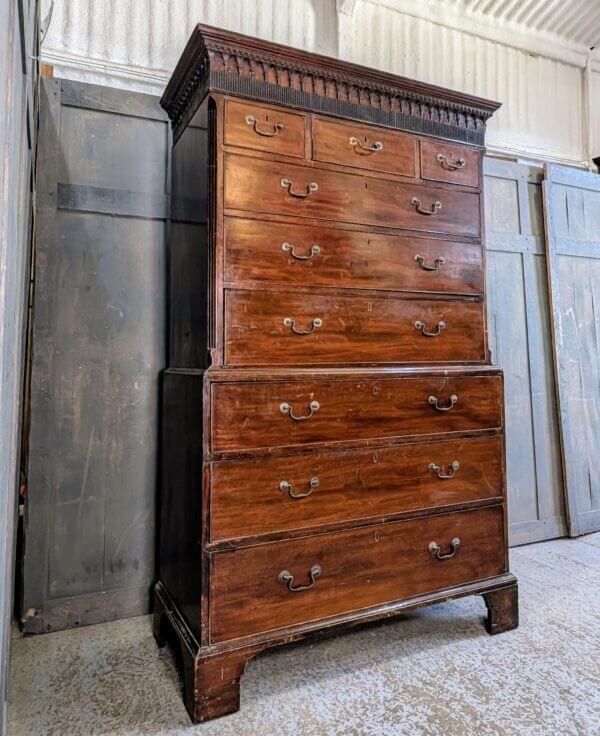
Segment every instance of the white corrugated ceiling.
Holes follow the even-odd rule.
[[[600,43],[600,0],[433,0],[439,4],[470,15],[499,23],[518,24],[531,31],[543,32],[557,35],[572,43],[581,44],[589,48]]]

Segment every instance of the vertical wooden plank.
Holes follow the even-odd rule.
[[[512,545],[560,536],[565,533],[559,444],[549,330],[540,187],[541,173],[532,167],[485,159],[489,322],[494,362],[504,369],[505,375],[508,507],[509,511],[509,538]]]
[[[600,530],[600,484],[596,472],[600,441],[600,235],[598,211],[600,207],[600,176],[555,165],[546,165],[543,187],[549,289],[551,302],[554,363],[560,410],[560,428],[565,494],[570,535],[575,536]]]

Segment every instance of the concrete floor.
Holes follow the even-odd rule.
[[[482,598],[469,598],[444,604],[328,640],[309,642],[264,654],[250,662],[242,682],[242,705],[239,713],[192,728],[181,700],[179,677],[168,649],[158,650],[152,637],[148,616],[26,639],[15,637],[12,650],[12,677],[8,736],[146,736],[195,734],[224,736],[600,736],[600,533],[575,540],[557,540],[511,550],[511,564],[520,581],[521,627],[516,631],[490,638],[481,625],[484,609]]]

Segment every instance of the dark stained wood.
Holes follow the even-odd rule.
[[[351,167],[411,176],[415,176],[416,141],[413,136],[370,126],[334,122],[321,118],[315,118],[313,122],[313,159],[317,161],[335,163]]]
[[[389,363],[393,364],[483,362],[485,354],[483,302],[410,300],[315,293],[308,292],[229,290],[225,294],[225,365],[304,365]]]
[[[518,588],[516,583],[487,593],[483,595],[484,600],[488,611],[488,616],[486,620],[486,628],[489,634],[497,634],[517,628],[519,623],[518,604]]]
[[[433,292],[477,295],[483,292],[482,250],[480,245],[435,239],[389,235],[377,233],[228,217],[225,221],[225,280],[231,282],[257,282],[273,284],[306,285],[423,292]],[[441,257],[445,261],[434,270],[425,270],[421,265],[432,269]]]
[[[314,632],[350,626],[463,595],[487,595],[515,584],[507,559],[502,374],[487,365],[480,152],[485,123],[495,104],[215,29],[197,27],[162,99],[174,124],[175,139],[185,140],[193,113],[206,98],[209,164],[193,151],[183,166],[193,173],[208,168],[206,247],[173,261],[171,284],[182,320],[176,338],[186,346],[188,363],[170,372],[194,384],[179,397],[180,426],[173,430],[169,503],[178,504],[184,543],[175,539],[175,523],[168,522],[174,549],[195,545],[173,585],[157,583],[158,641],[165,616],[185,652],[185,700],[193,721],[214,718],[239,708],[239,681],[246,661],[264,648],[303,639]],[[436,153],[452,149],[469,160],[452,172],[452,160],[438,162]],[[315,584],[305,591],[290,591],[286,585],[307,585],[311,574]],[[196,269],[206,252],[206,280]],[[189,308],[205,298],[206,314]],[[434,168],[432,174],[427,145],[435,146]],[[187,575],[192,596],[179,585]],[[196,212],[184,202],[177,211]]]
[[[212,427],[211,447],[214,452],[232,451],[269,446],[298,446],[326,441],[462,431],[501,427],[501,382],[499,378],[470,377],[466,378],[438,378],[361,380],[327,380],[304,382],[216,383],[212,385],[211,401]],[[319,407],[307,420],[295,421],[281,410],[281,403],[289,403],[295,416],[308,416],[312,401],[319,402]],[[452,394],[459,398],[450,411],[438,411],[427,401],[430,396],[437,397],[442,408],[450,404]]]
[[[225,106],[225,131],[224,144],[229,145],[288,155],[303,158],[305,154],[305,130],[306,116],[285,111],[280,108],[273,108],[239,101],[227,100]]]
[[[435,508],[502,497],[501,438],[492,437],[430,443],[311,453],[283,457],[214,462],[210,467],[211,540],[233,539],[273,532],[313,527],[341,521],[347,522],[429,508]],[[440,479],[437,475],[453,475],[453,462],[461,463],[451,479]],[[439,470],[430,469],[432,462]]]
[[[431,140],[420,140],[420,155],[421,177],[425,179],[477,187],[479,183],[479,174],[481,165],[479,152],[475,149],[471,148],[445,144]],[[442,161],[437,157],[443,157]]]
[[[506,571],[502,536],[503,516],[501,507],[496,507],[421,519],[391,523],[347,531],[255,546],[228,552],[217,552],[212,554],[211,615],[211,641],[215,642],[334,615],[428,592],[474,580],[489,578]],[[293,574],[293,586],[310,585],[309,570],[318,564],[322,571],[309,590],[292,591],[277,578],[283,569]],[[452,559],[439,560],[433,557],[428,548],[432,540],[439,544],[442,554],[449,554],[454,538],[460,538],[460,547]]]
[[[480,235],[480,207],[478,194],[406,183],[306,166],[296,163],[282,163],[233,154],[226,154],[224,204],[226,208],[256,212],[274,213],[363,224],[476,237]],[[317,190],[302,198],[290,193],[289,188],[282,185],[282,181],[291,181],[293,193],[305,196],[311,183],[318,185]],[[424,213],[433,210],[437,201],[441,206],[433,216],[417,212],[417,205],[411,203],[414,198],[420,202],[418,206]]]

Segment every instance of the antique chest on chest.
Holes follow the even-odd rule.
[[[297,640],[316,632],[398,614],[408,609],[466,595],[483,594],[488,609],[487,630],[495,634],[517,626],[517,582],[508,569],[503,423],[503,374],[488,363],[483,239],[482,164],[485,124],[497,103],[204,26],[196,27],[161,101],[173,123],[169,280],[170,363],[164,378],[160,564],[155,603],[155,635],[160,644],[174,630],[183,652],[186,704],[194,721],[206,720],[238,709],[240,680],[246,661],[265,648]]]

